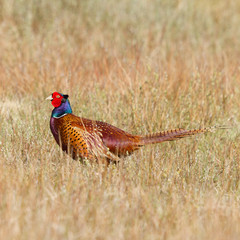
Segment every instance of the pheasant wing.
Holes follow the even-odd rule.
[[[102,138],[102,133],[96,129],[92,128],[89,131],[84,125],[77,123],[79,122],[72,122],[71,125],[72,128],[74,133],[73,136],[75,141],[73,141],[74,147],[75,148],[80,150],[80,153],[82,148],[84,151],[85,157],[89,159],[98,159],[96,160],[101,161],[105,158],[109,159],[113,161],[119,161],[119,158],[117,157],[109,151],[108,147],[104,145]]]

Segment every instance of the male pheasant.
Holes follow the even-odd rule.
[[[72,114],[72,110],[68,99],[68,95],[64,95],[55,91],[53,94],[48,97],[54,107],[50,121],[50,129],[58,145],[65,151],[72,156],[73,159],[82,159],[86,158],[90,160],[98,160],[105,159],[109,161],[118,161],[119,157],[128,155],[143,146],[149,144],[160,143],[166,141],[170,141],[189,136],[209,131],[211,128],[192,130],[177,129],[159,132],[159,133],[142,136],[138,135],[133,135],[109,124],[104,122],[91,120],[78,117]]]

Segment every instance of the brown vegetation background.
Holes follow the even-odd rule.
[[[240,178],[239,148],[240,46],[240,2],[235,0],[175,0],[131,0],[81,0],[51,0],[0,0],[0,229],[0,239],[110,239],[238,239],[240,232]],[[105,121],[133,133],[143,134],[176,127],[195,128],[216,125],[227,125],[233,127],[228,130],[221,130],[198,137],[146,147],[125,159],[122,168],[114,165],[109,167],[106,174],[100,165],[78,163],[60,151],[50,133],[49,122],[52,106],[43,99],[55,91],[69,94],[74,114],[88,118]]]

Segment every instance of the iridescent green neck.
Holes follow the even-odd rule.
[[[64,103],[63,103],[58,107],[53,109],[52,113],[52,117],[57,118],[59,118],[67,114],[73,113],[72,112],[72,111],[69,100],[68,100]]]

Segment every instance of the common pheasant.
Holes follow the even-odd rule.
[[[120,157],[129,155],[141,147],[148,144],[160,143],[166,141],[170,141],[189,136],[210,131],[213,128],[207,128],[191,130],[177,129],[159,132],[160,133],[151,134],[143,136],[137,135],[133,135],[109,124],[104,122],[91,120],[75,116],[72,112],[68,96],[57,92],[55,92],[46,99],[51,101],[51,102],[54,107],[50,121],[50,129],[57,143],[62,149],[64,151],[71,155],[73,159],[82,159],[86,158],[92,160],[106,159],[108,161],[118,161]]]

